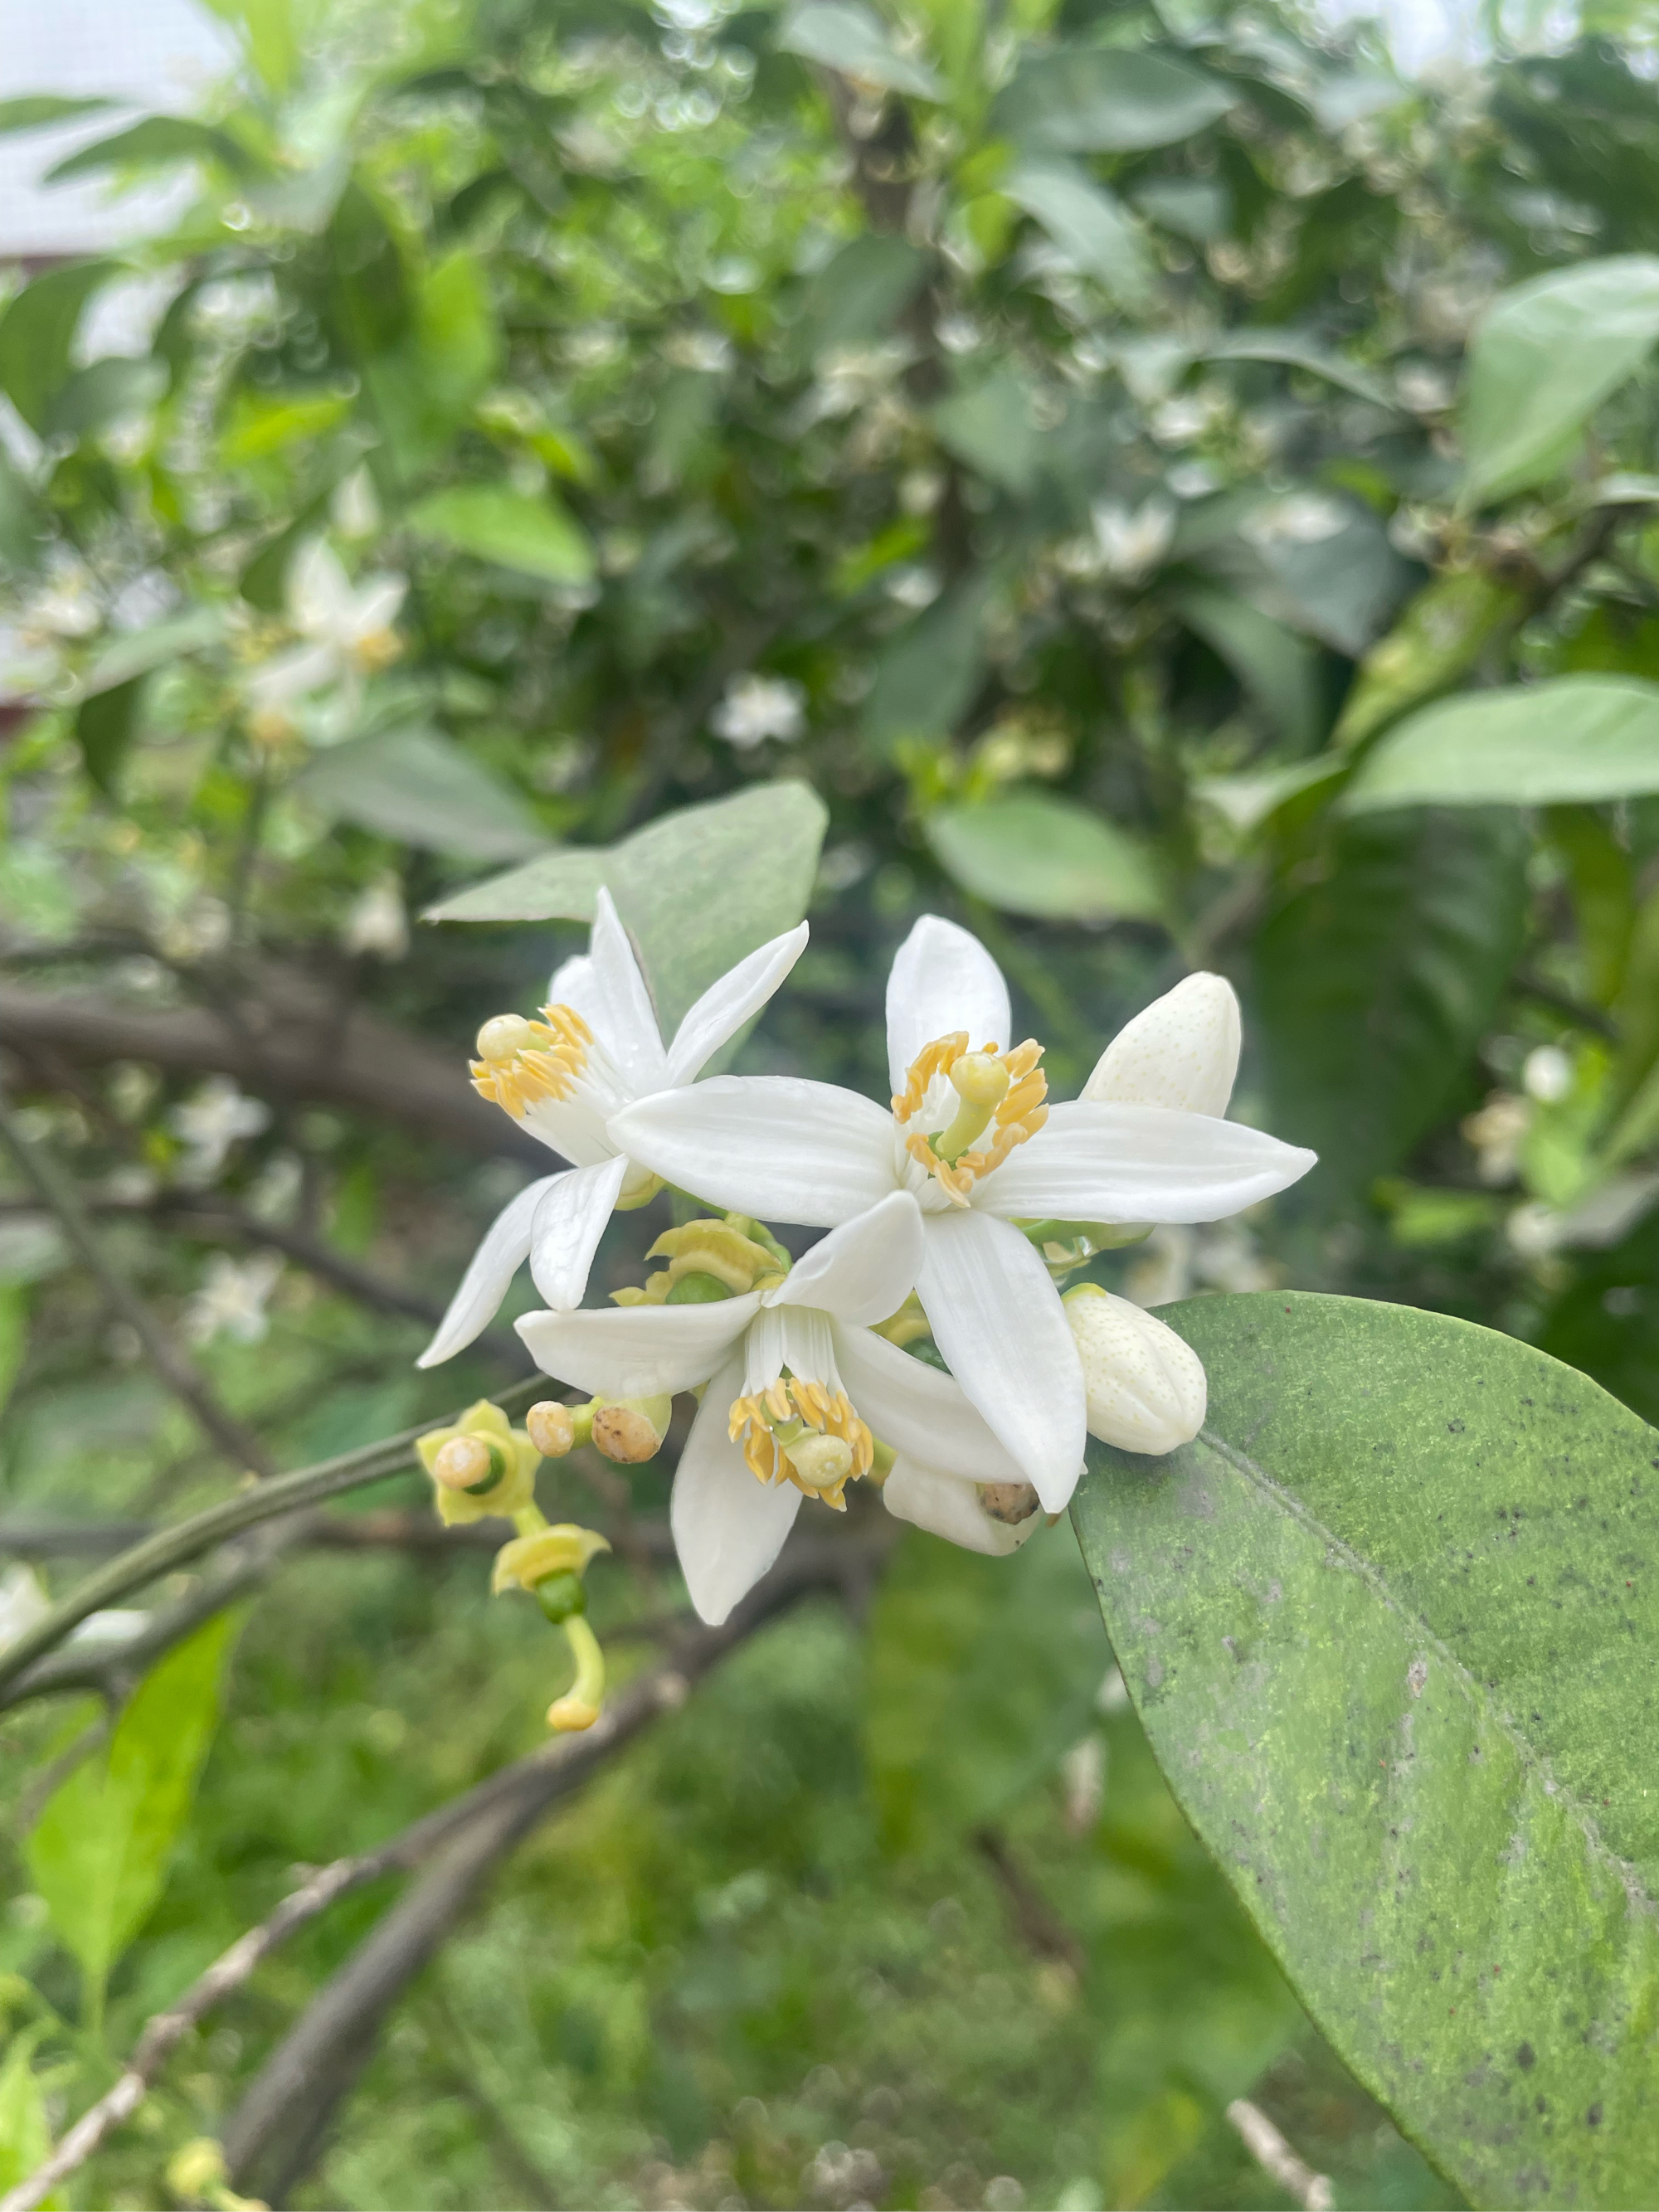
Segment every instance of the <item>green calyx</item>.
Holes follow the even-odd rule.
[[[582,1578],[576,1573],[566,1571],[550,1575],[537,1585],[533,1595],[547,1619],[555,1625],[562,1625],[572,1616],[585,1613],[586,1607],[586,1594]]]
[[[681,1276],[671,1285],[663,1302],[669,1305],[697,1304],[726,1300],[735,1295],[728,1285],[706,1271],[693,1269]]]

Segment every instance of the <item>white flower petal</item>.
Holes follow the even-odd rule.
[[[348,626],[353,642],[375,635],[389,628],[401,608],[408,589],[407,579],[393,572],[375,572],[365,577],[354,597]]]
[[[546,1194],[568,1177],[562,1173],[539,1179],[514,1196],[486,1231],[434,1337],[416,1364],[423,1370],[441,1364],[473,1341],[495,1314],[514,1273],[529,1254],[534,1216]]]
[[[677,1085],[690,1083],[711,1056],[768,1002],[791,970],[808,941],[809,927],[805,921],[794,929],[775,938],[732,967],[695,1002],[681,1022],[668,1053],[669,1082]]]
[[[1012,1045],[1010,1003],[1006,983],[993,957],[971,933],[939,916],[926,915],[918,921],[895,957],[887,988],[886,1012],[890,1085],[896,1093],[903,1090],[908,1068],[924,1045],[941,1036],[966,1029],[973,1049],[992,1043],[1005,1049]]]
[[[1089,1431],[1121,1450],[1160,1456],[1192,1440],[1202,1427],[1206,1408],[1206,1377],[1200,1358],[1171,1328],[1124,1299],[1090,1285],[1073,1292],[1062,1302],[1083,1364]]]
[[[1104,1103],[1081,1100],[1051,1108],[1046,1126],[987,1180],[977,1204],[1006,1218],[1138,1223],[1199,1223],[1218,1220],[1290,1186],[1315,1165],[1317,1155],[1243,1125],[1167,1107]]]
[[[1218,1118],[1224,1115],[1237,1073],[1242,1042],[1242,1023],[1237,994],[1224,977],[1200,972],[1188,976],[1129,1022],[1103,1052],[1080,1096],[1085,1100],[1177,1109]]]
[[[640,1097],[664,1088],[667,1082],[667,1064],[654,1008],[647,985],[608,889],[599,887],[589,949],[602,1006],[601,1021],[592,1024],[629,1087]]]
[[[951,1473],[957,1480],[1018,1483],[1027,1477],[973,1406],[954,1378],[866,1329],[836,1326],[833,1339],[837,1368],[850,1400],[878,1440],[894,1450]]]
[[[894,1192],[875,1206],[832,1231],[798,1262],[778,1290],[763,1293],[767,1304],[817,1307],[848,1324],[868,1326],[896,1313],[914,1286],[923,1254],[921,1215],[914,1198],[905,1192]]]
[[[604,1020],[604,1001],[593,962],[585,952],[568,958],[554,973],[548,986],[548,1004],[568,1006],[594,1029]]]
[[[671,1527],[691,1601],[702,1620],[716,1627],[772,1565],[784,1545],[802,1500],[793,1483],[763,1484],[751,1473],[727,1433],[728,1407],[740,1389],[740,1366],[731,1361],[714,1379],[696,1419],[675,1475],[671,1503]]]
[[[725,1301],[678,1306],[651,1305],[526,1314],[518,1323],[519,1332],[543,1371],[574,1387],[612,1397],[652,1396],[700,1388],[727,1358],[733,1346],[740,1340],[758,1309],[758,1298],[752,1293]]]
[[[350,611],[351,587],[342,562],[325,538],[319,536],[307,540],[292,557],[286,574],[287,609],[292,626],[306,637],[337,642]]]
[[[531,1272],[538,1290],[550,1308],[567,1310],[580,1305],[596,1249],[614,1209],[629,1164],[619,1156],[594,1165],[582,1166],[555,1180],[535,1214],[530,1252]]]
[[[249,678],[245,687],[246,696],[256,709],[276,709],[320,688],[339,675],[338,650],[331,643],[316,643],[290,647],[263,665]]]
[[[1068,1502],[1082,1468],[1085,1433],[1081,1365],[1058,1293],[1040,1256],[1018,1229],[975,1209],[926,1218],[927,1254],[917,1288],[936,1342],[964,1393],[1034,1486],[1048,1511],[1060,1511]]]
[[[984,1510],[975,1485],[902,1455],[896,1459],[883,1486],[882,1497],[890,1512],[960,1547],[990,1556],[1008,1556],[1021,1547],[1043,1520],[1041,1511],[1035,1511],[1024,1522],[1013,1526],[993,1518]]]
[[[718,1078],[641,1100],[611,1118],[610,1137],[629,1155],[671,1182],[723,1209],[738,1210],[765,1220],[828,1227],[849,1220],[892,1192],[896,1186],[892,1119],[890,1113],[854,1091],[795,1078]]]

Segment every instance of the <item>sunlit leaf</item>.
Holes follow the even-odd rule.
[[[536,496],[518,492],[507,485],[469,484],[438,492],[418,503],[406,519],[410,529],[470,555],[557,584],[581,584],[590,580],[594,568],[591,549],[580,527],[550,494]]]
[[[1503,295],[1479,324],[1471,343],[1460,422],[1467,463],[1464,496],[1471,505],[1489,502],[1548,479],[1570,459],[1583,425],[1595,408],[1633,374],[1659,339],[1659,258],[1632,253],[1551,271]]]
[[[1659,1436],[1590,1382],[1526,1345],[1448,1317],[1370,1302],[1268,1292],[1162,1310],[1206,1361],[1211,1398],[1203,1436],[1166,1459],[1146,1461],[1095,1445],[1073,1512],[1118,1660],[1170,1784],[1320,2025],[1352,2069],[1475,2203],[1643,2204],[1659,2189],[1659,2141],[1645,2120],[1659,2092],[1659,2060],[1644,2024],[1659,2001],[1659,1818],[1640,1747],[1653,1728],[1648,1668],[1632,1660],[1659,1636]]]
[[[1659,791],[1659,685],[1611,676],[1579,675],[1473,693],[1431,706],[1401,722],[1371,749],[1343,795],[1342,806],[1350,813],[1422,804],[1462,806],[1597,801]]]
[[[1024,792],[977,804],[941,807],[927,817],[927,838],[941,864],[963,889],[1005,911],[1056,921],[1097,922],[1123,917],[1155,918],[1164,911],[1164,892],[1145,848],[1094,811],[1073,800],[1037,792]]]
[[[33,1885],[47,1902],[54,1929],[82,1966],[93,2014],[97,2014],[108,1972],[156,1903],[218,1720],[221,1683],[235,1625],[230,1614],[213,1618],[158,1662],[125,1706],[107,1747],[79,1764],[51,1796],[27,1840],[26,1853]]]
[[[598,888],[606,885],[641,952],[661,1020],[670,1031],[700,993],[744,954],[799,922],[810,898],[827,817],[823,803],[806,784],[786,779],[758,786],[723,799],[668,813],[612,848],[567,848],[456,895],[428,910],[426,921],[501,921],[592,918]]]
[[[936,100],[944,90],[936,74],[924,60],[896,50],[886,25],[860,0],[797,0],[778,29],[775,43],[781,50],[823,64],[856,81]]]
[[[453,740],[433,728],[410,726],[365,735],[315,756],[295,780],[294,791],[325,814],[415,846],[476,860],[516,858],[539,848],[548,842],[526,805],[513,788]]]

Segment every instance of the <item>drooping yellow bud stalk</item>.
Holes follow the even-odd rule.
[[[606,1672],[601,1648],[584,1615],[574,1613],[562,1623],[576,1668],[575,1678],[569,1690],[548,1708],[548,1724],[557,1732],[579,1732],[592,1727],[601,1715]]]

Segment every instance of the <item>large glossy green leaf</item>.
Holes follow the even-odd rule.
[[[1659,1436],[1590,1382],[1524,1344],[1447,1317],[1364,1301],[1268,1292],[1164,1310],[1206,1363],[1210,1414],[1199,1440],[1151,1462],[1095,1446],[1073,1514],[1124,1676],[1172,1787],[1316,2018],[1355,2072],[1474,2203],[1495,2205],[1643,2206],[1659,2187],[1659,1796],[1649,1755],[1659,1721],[1650,1659],[1659,1630]]]
[[[899,52],[882,20],[860,0],[801,0],[789,9],[777,32],[775,43],[781,50],[823,64],[855,80],[929,99],[939,100],[944,90],[934,70],[917,55]]]
[[[994,104],[992,126],[1026,150],[1047,152],[1111,152],[1137,150],[1175,143],[1213,123],[1235,104],[1236,94],[1222,82],[1172,56],[1118,46],[1061,46],[1030,57]]]
[[[1476,692],[1434,705],[1401,721],[1372,748],[1343,794],[1342,807],[1352,813],[1419,804],[1462,806],[1598,801],[1659,791],[1659,686],[1627,677],[1580,675]]]
[[[1109,293],[1127,306],[1146,300],[1151,283],[1151,264],[1141,228],[1115,197],[1061,155],[1022,161],[1000,184],[1003,193],[1036,220],[1075,269],[1096,277]]]
[[[547,842],[527,806],[510,786],[442,732],[421,726],[366,734],[316,756],[295,780],[294,790],[327,815],[421,848],[480,860],[520,858],[544,846]]]
[[[1659,258],[1632,253],[1551,271],[1503,295],[1483,319],[1472,340],[1460,419],[1467,465],[1464,495],[1472,504],[1491,501],[1546,480],[1565,464],[1594,409],[1635,372],[1659,337]]]
[[[235,1623],[228,1613],[212,1619],[157,1664],[127,1705],[106,1750],[78,1765],[49,1799],[26,1845],[31,1878],[47,1904],[56,1931],[81,1963],[94,2014],[109,1972],[158,1899],[217,1722],[221,1682]]]
[[[978,804],[941,807],[927,817],[926,833],[938,859],[961,887],[1005,911],[1054,920],[1096,922],[1122,917],[1155,918],[1164,911],[1164,893],[1155,868],[1145,848],[1094,811],[1071,799],[1024,791]]]
[[[1311,746],[1318,738],[1322,713],[1316,650],[1273,617],[1234,593],[1206,583],[1180,585],[1170,596],[1175,612],[1230,666],[1275,734],[1301,750]]]
[[[1522,939],[1526,840],[1513,813],[1415,811],[1342,823],[1319,866],[1300,868],[1259,933],[1255,949],[1255,1007],[1271,1095],[1270,1126],[1285,1139],[1312,1146],[1322,1156],[1297,1202],[1333,1210],[1352,1204],[1376,1176],[1396,1168],[1454,1097],[1492,1014]]]
[[[670,1032],[697,995],[738,959],[802,920],[811,895],[828,815],[823,803],[805,782],[783,780],[755,787],[726,799],[671,812],[611,848],[566,848],[462,892],[427,910],[426,921],[513,921],[562,918],[591,921],[599,886],[608,887],[642,955],[660,1019]]]
[[[1521,619],[1526,605],[1519,587],[1475,568],[1449,570],[1436,576],[1407,602],[1392,629],[1368,652],[1345,703],[1334,738],[1339,745],[1356,748],[1408,708],[1453,686],[1507,626]]]
[[[50,269],[37,276],[12,298],[0,316],[0,387],[31,428],[40,433],[46,428],[50,403],[68,374],[72,342],[89,296],[113,274],[112,264],[104,261],[84,261]]]
[[[412,529],[473,556],[554,583],[580,584],[591,579],[593,568],[592,551],[580,526],[550,495],[534,496],[518,492],[506,484],[459,485],[429,495],[413,508],[406,520]]]

